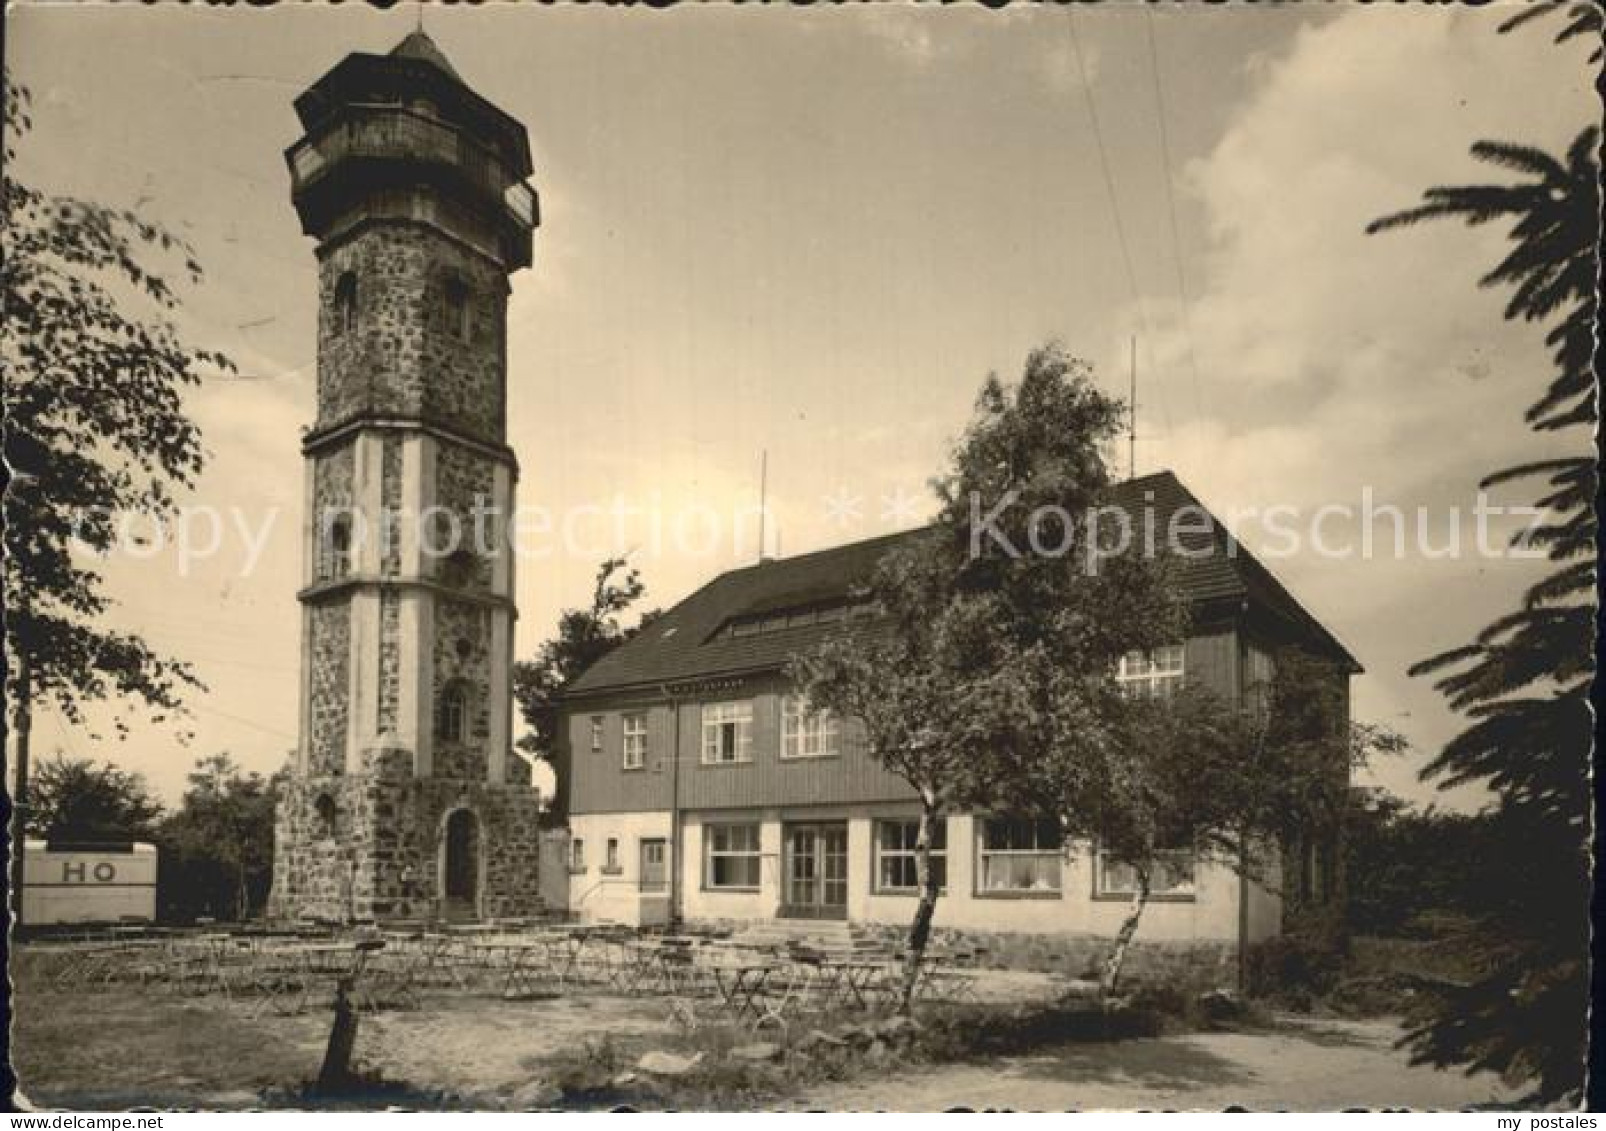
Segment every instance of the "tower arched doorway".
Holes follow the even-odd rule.
[[[445,825],[442,849],[442,872],[443,916],[450,921],[472,920],[478,918],[481,841],[480,823],[472,810],[458,809],[450,812]]]

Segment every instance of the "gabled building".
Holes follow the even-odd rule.
[[[872,617],[852,596],[883,554],[909,534],[898,534],[724,572],[578,678],[567,693],[558,785],[570,821],[570,905],[581,917],[647,924],[670,920],[735,924],[778,918],[835,919],[901,932],[911,920],[916,893],[913,850],[918,804],[910,787],[867,754],[854,722],[808,712],[784,674],[793,655]],[[1063,846],[1054,827],[997,814],[950,815],[936,845],[945,888],[935,913],[938,931],[985,935],[996,953],[1060,954],[1069,963],[1088,941],[1114,935],[1131,902],[1132,874],[1090,846]],[[1266,569],[1216,525],[1186,538],[1179,580],[1192,613],[1189,636],[1172,646],[1123,660],[1117,677],[1141,693],[1163,694],[1184,679],[1197,679],[1235,700],[1266,675],[1275,649],[1294,644],[1331,659],[1347,674],[1361,670],[1352,656]],[[1138,940],[1175,943],[1225,957],[1279,930],[1281,894],[1179,851],[1157,885]],[[1173,474],[1164,472],[1122,483],[1113,498],[1138,524],[1150,519],[1163,534],[1174,513],[1199,502]],[[1331,864],[1311,851],[1287,880],[1318,899]]]

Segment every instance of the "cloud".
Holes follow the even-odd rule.
[[[1558,50],[1545,35],[1497,35],[1498,12],[1358,9],[1301,31],[1284,54],[1255,61],[1253,91],[1212,150],[1186,167],[1182,188],[1204,217],[1209,249],[1192,273],[1192,310],[1182,312],[1173,293],[1147,296],[1150,421],[1159,407],[1180,419],[1165,438],[1164,457],[1214,507],[1288,503],[1308,512],[1329,502],[1359,503],[1363,488],[1407,508],[1468,506],[1480,475],[1521,460],[1584,450],[1586,435],[1535,438],[1519,421],[1549,367],[1539,330],[1502,320],[1503,295],[1475,285],[1506,247],[1506,232],[1444,223],[1369,238],[1366,222],[1413,204],[1427,186],[1500,176],[1468,158],[1468,147],[1480,138],[1515,139],[1558,151],[1593,117],[1590,72],[1582,51]],[[1409,558],[1335,563],[1305,556],[1277,563],[1278,574],[1357,650],[1370,673],[1357,687],[1357,711],[1400,717],[1426,753],[1460,727],[1429,687],[1403,674],[1412,661],[1459,642],[1511,605],[1535,574],[1531,563]],[[1386,770],[1390,785],[1405,789],[1419,760]]]

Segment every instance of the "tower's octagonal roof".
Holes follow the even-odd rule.
[[[410,58],[432,64],[459,82],[464,81],[437,45],[423,30],[419,29],[406,36],[389,54],[396,57]]]

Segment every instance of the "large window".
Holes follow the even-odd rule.
[[[752,729],[753,707],[750,700],[705,704],[702,708],[702,763],[707,764],[722,764],[750,762],[752,758]]]
[[[832,756],[839,753],[839,724],[837,716],[827,710],[812,710],[801,696],[786,696],[782,705],[782,738],[781,757],[785,759]]]
[[[1184,646],[1179,644],[1161,647],[1148,653],[1132,652],[1122,657],[1119,663],[1116,678],[1124,693],[1130,696],[1152,698],[1168,696],[1180,685],[1184,674]]]
[[[918,893],[918,886],[915,848],[918,836],[919,820],[890,820],[876,822],[875,865],[876,891],[884,893]],[[946,820],[939,819],[932,827],[929,861],[940,890],[946,888]]]
[[[644,768],[647,750],[647,718],[645,712],[627,713],[623,717],[623,769],[639,769]]]
[[[1158,853],[1151,872],[1150,897],[1191,898],[1195,892],[1196,854],[1187,848]],[[1130,897],[1136,894],[1138,885],[1136,871],[1130,864],[1117,860],[1104,850],[1097,853],[1095,876],[1095,892],[1101,897]]]
[[[979,852],[979,892],[984,893],[1056,893],[1060,891],[1063,856],[1063,842],[1057,825],[1054,821],[996,818],[983,821]]]
[[[760,872],[759,825],[755,824],[737,825],[713,825],[705,827],[706,886],[711,889],[740,890],[757,890],[760,885]]]

